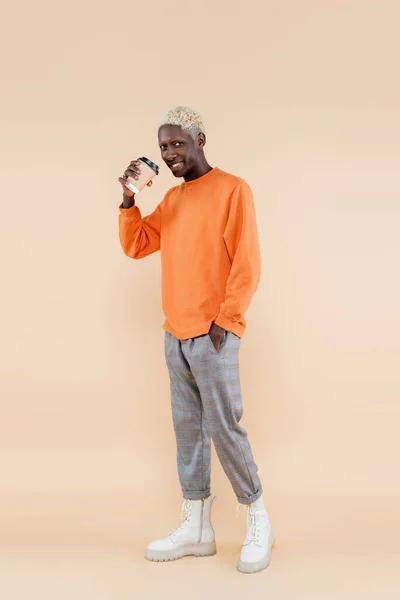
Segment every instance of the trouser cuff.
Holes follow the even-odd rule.
[[[260,488],[256,493],[251,496],[245,497],[237,497],[238,502],[241,504],[248,505],[256,501],[262,494],[262,487],[260,487]]]
[[[210,494],[210,488],[207,489],[203,491],[191,490],[183,491],[183,497],[186,499],[196,500],[199,499],[206,498],[211,495]]]

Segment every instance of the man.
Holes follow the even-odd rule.
[[[260,571],[268,565],[274,538],[262,495],[262,488],[246,432],[239,424],[243,412],[240,389],[238,356],[240,343],[246,325],[244,314],[258,285],[260,274],[260,257],[254,204],[250,188],[243,180],[208,164],[204,152],[206,138],[201,117],[189,107],[178,107],[166,113],[159,124],[158,137],[162,158],[176,178],[183,178],[183,183],[169,190],[153,213],[143,218],[132,193],[125,185],[128,176],[138,180],[140,163],[133,160],[119,180],[123,188],[123,201],[119,208],[119,233],[122,249],[127,256],[137,260],[161,249],[162,277],[162,298],[165,317],[165,354],[170,377],[172,413],[177,445],[177,466],[184,499],[181,514],[181,526],[166,537],[149,544],[144,555],[149,560],[160,561],[173,560],[189,554],[208,556],[216,553],[214,532],[211,522],[211,506],[216,498],[210,494],[211,437],[223,468],[230,481],[239,503],[247,506],[247,533],[237,566],[240,571],[248,573]]]

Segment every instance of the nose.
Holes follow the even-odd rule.
[[[176,153],[175,149],[170,149],[172,150],[167,150],[166,154],[164,158],[166,162],[170,162],[177,157],[177,153]]]

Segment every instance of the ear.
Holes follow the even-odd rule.
[[[206,142],[206,137],[204,133],[199,133],[197,137],[196,144],[199,149],[203,148],[205,146]]]

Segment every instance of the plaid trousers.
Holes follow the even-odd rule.
[[[177,446],[177,458],[178,474],[184,498],[197,499],[210,496],[211,456],[211,438],[221,463],[240,504],[250,504],[261,496],[262,488],[246,431],[239,423],[243,413],[240,386],[238,357],[241,338],[230,332],[226,332],[221,342],[220,350],[217,352],[208,334],[180,341],[166,330],[165,335],[165,355],[170,378],[172,414]]]

